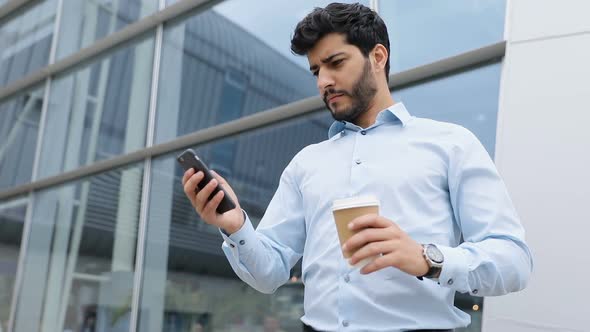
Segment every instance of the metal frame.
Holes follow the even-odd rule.
[[[10,84],[0,89],[0,102],[5,99],[50,77],[58,74],[95,57],[131,39],[138,37],[164,23],[171,20],[182,16],[198,7],[204,10],[216,3],[221,2],[218,0],[181,0],[173,4],[122,29],[67,57],[49,65],[44,68]]]
[[[377,13],[379,13],[379,0],[370,0],[370,8]]]
[[[105,160],[54,176],[38,180],[0,192],[0,200],[70,181],[136,162],[187,147],[209,142],[284,121],[323,109],[324,105],[322,100],[318,95],[232,121],[211,127],[183,136],[171,141],[144,148],[130,153]],[[472,69],[476,67],[492,63],[500,62],[505,52],[505,41],[494,44],[470,51],[425,65],[390,75],[390,89],[399,89],[404,88]]]
[[[17,305],[20,293],[22,282],[22,277],[24,266],[24,261],[27,254],[28,246],[32,224],[32,216],[35,197],[35,193],[30,191],[28,200],[21,240],[21,244],[19,252],[17,269],[11,302],[8,325],[8,331],[13,331],[16,317]],[[36,143],[36,148],[31,178],[34,182],[38,175],[39,162],[41,155],[41,144],[45,127],[46,120],[49,102],[49,96],[51,85],[51,77],[48,77],[45,82],[44,95]],[[63,4],[63,0],[58,0],[56,14],[53,37],[49,57],[49,64],[53,63],[55,59],[59,34],[59,30],[61,19],[61,11]],[[31,3],[34,1],[20,1],[22,6],[25,3]]]
[[[39,0],[10,0],[0,7],[0,24],[6,19],[8,19],[18,13],[18,10],[25,9],[27,5],[32,5]]]
[[[137,331],[140,307],[141,296],[141,290],[143,283],[143,275],[145,256],[145,245],[147,233],[147,225],[150,197],[151,175],[151,158],[146,158],[144,164],[142,188],[140,212],[136,248],[136,257],[130,319],[129,330],[131,332]],[[153,66],[150,104],[147,129],[146,134],[146,148],[153,146],[156,118],[157,102],[162,49],[163,47],[163,24],[159,24],[156,33],[154,49]],[[159,0],[159,9],[165,8],[165,0]]]

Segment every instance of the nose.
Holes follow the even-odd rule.
[[[329,72],[325,70],[322,70],[318,72],[317,81],[317,87],[321,96],[323,96],[325,90],[329,88],[334,87],[334,80],[332,76]]]

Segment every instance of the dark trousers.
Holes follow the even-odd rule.
[[[412,330],[407,332],[452,332],[455,330],[449,329],[428,329],[426,330]],[[304,324],[303,325],[303,331],[306,332],[322,332],[315,329],[308,325]]]

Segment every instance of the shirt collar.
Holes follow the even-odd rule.
[[[402,102],[398,102],[393,105],[380,112],[377,116],[375,124],[386,123],[394,123],[398,121],[401,123],[402,127],[405,127],[412,117],[405,107]],[[352,129],[358,126],[351,123],[344,121],[334,121],[330,127],[328,133],[329,140],[330,139],[342,132],[345,129]]]

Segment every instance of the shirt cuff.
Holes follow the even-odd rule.
[[[455,248],[437,245],[437,248],[443,253],[444,261],[443,266],[438,281],[441,286],[450,288],[462,293],[471,292],[468,280],[469,269],[468,260],[465,251],[460,247]]]
[[[220,233],[224,240],[222,247],[230,249],[234,257],[238,258],[240,252],[246,252],[251,249],[257,238],[257,236],[252,224],[246,212],[243,210],[244,216],[244,223],[240,229],[236,232],[230,235],[229,235],[223,230],[219,228]]]

